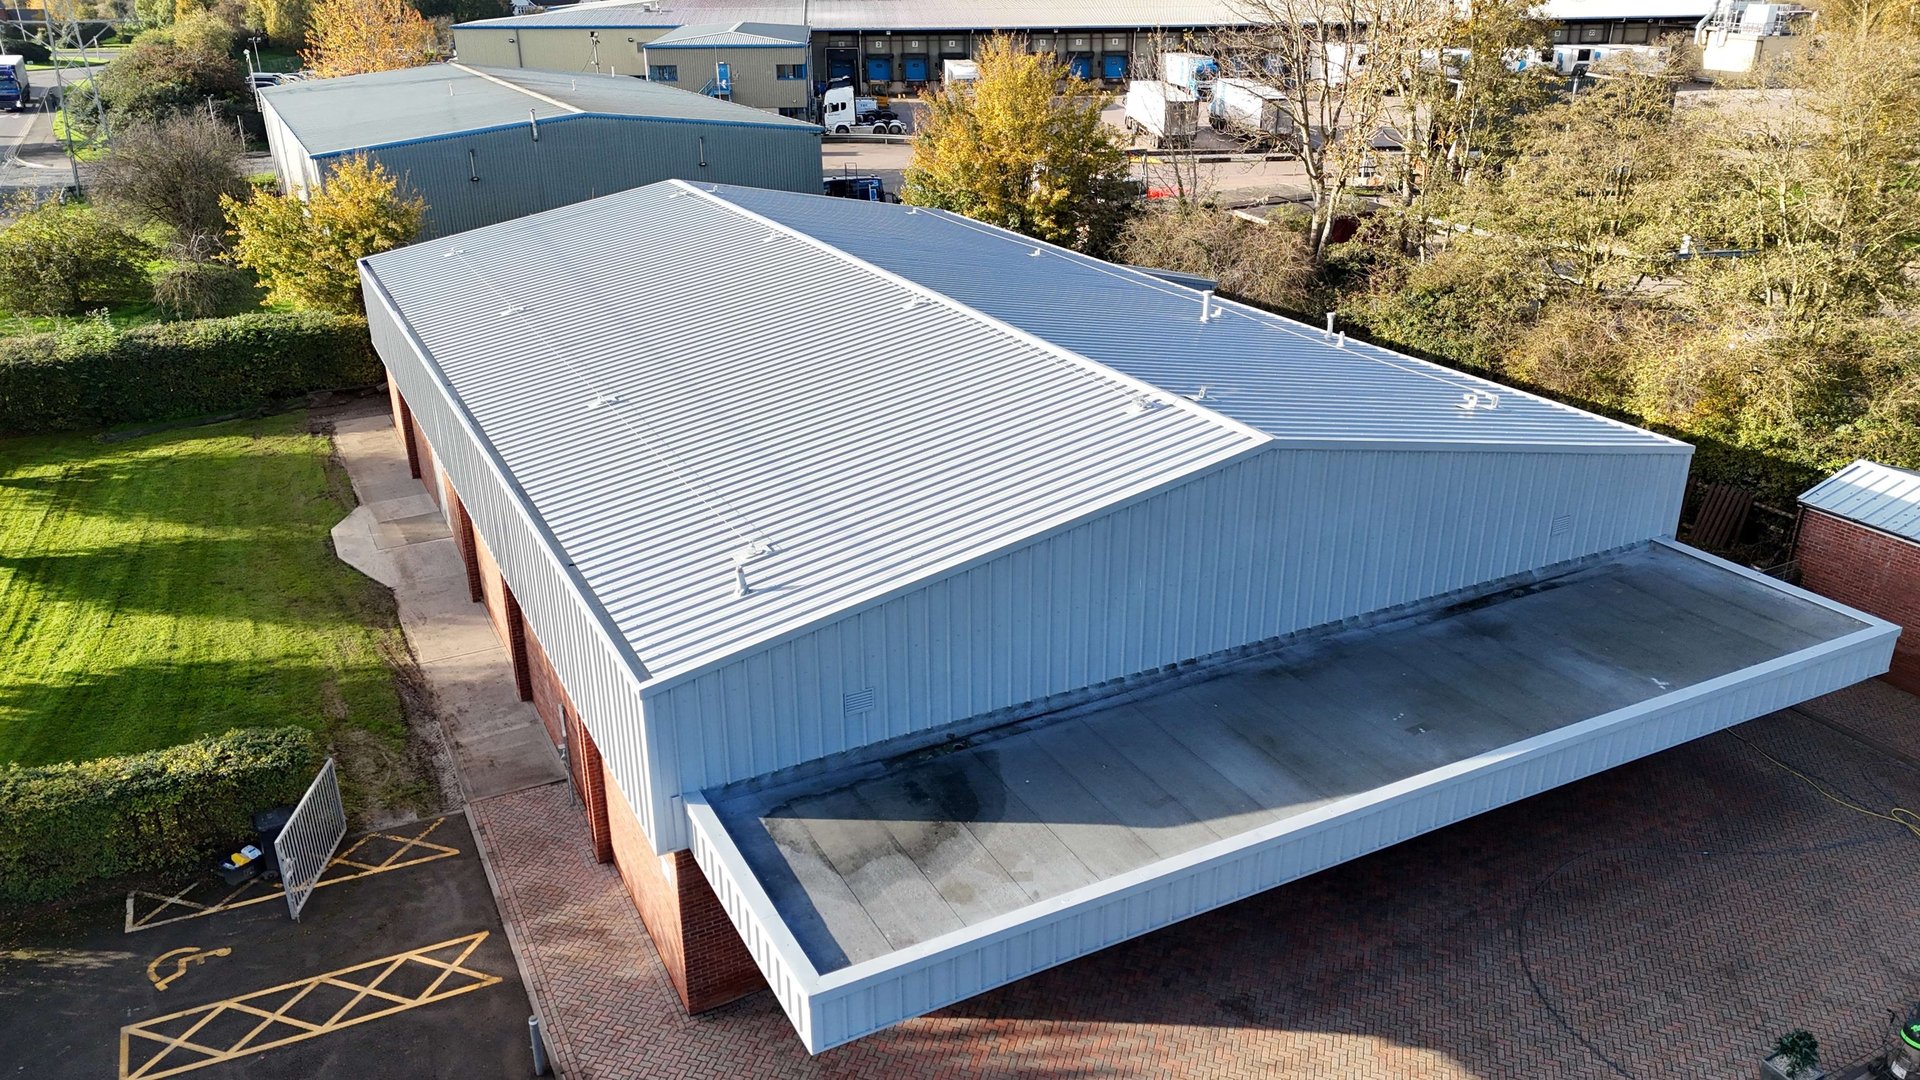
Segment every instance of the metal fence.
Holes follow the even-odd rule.
[[[275,849],[291,917],[298,922],[304,906],[331,860],[346,831],[346,822],[334,760],[328,758],[275,841]]]

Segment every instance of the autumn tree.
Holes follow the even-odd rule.
[[[276,195],[262,193],[245,202],[227,196],[222,201],[232,225],[232,261],[253,271],[266,291],[267,303],[346,313],[362,310],[357,260],[408,243],[418,234],[426,207],[425,201],[402,187],[398,179],[362,154],[341,163],[328,174],[323,185],[303,199],[298,194]]]
[[[144,298],[150,250],[143,242],[85,205],[15,200],[0,209],[10,221],[0,232],[0,260],[11,269],[0,277],[0,307],[19,313],[52,315],[81,313],[91,306]]]
[[[1118,133],[1100,118],[1108,97],[1086,81],[1073,78],[1053,57],[1030,54],[1020,40],[1000,35],[986,42],[977,56],[979,78],[969,85],[950,85],[929,103],[905,178],[903,198],[908,203],[944,209],[1078,250],[1100,253],[1111,247],[1132,205],[1127,158]]]
[[[311,7],[306,37],[309,46],[301,55],[317,76],[324,78],[420,66],[433,58],[435,51],[435,28],[406,0],[316,0]]]

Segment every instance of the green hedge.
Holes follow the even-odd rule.
[[[0,905],[55,900],[130,874],[177,872],[208,863],[227,847],[251,838],[251,813],[298,800],[320,762],[314,735],[300,728],[239,729],[159,751],[56,765],[0,767]]]
[[[256,313],[227,317],[116,328],[100,321],[84,321],[59,331],[0,340],[0,435],[86,429],[204,416],[255,408],[314,391],[377,383],[381,369],[372,348],[364,319],[316,313]]]

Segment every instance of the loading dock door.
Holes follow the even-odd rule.
[[[1092,59],[1090,55],[1084,54],[1076,54],[1069,60],[1069,70],[1072,77],[1079,79],[1089,79],[1092,74]]]
[[[923,55],[907,56],[903,59],[903,80],[910,83],[923,83],[928,81],[929,66],[927,57]]]
[[[854,79],[857,69],[857,54],[852,49],[828,49],[826,55],[829,81],[837,79]]]
[[[892,78],[892,57],[867,57],[866,62],[866,77],[869,82],[890,82]]]
[[[1102,57],[1102,74],[1105,79],[1114,81],[1123,80],[1127,77],[1127,67],[1128,57],[1124,54],[1109,54]]]

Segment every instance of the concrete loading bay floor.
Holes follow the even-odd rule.
[[[1424,617],[1307,642],[1227,669],[1223,675],[1099,710],[983,734],[962,749],[887,762],[804,786],[717,800],[714,810],[815,968],[823,973],[871,960],[1355,795],[1792,654],[1862,629],[1855,620],[1668,548],[1653,545],[1613,557],[1570,574]]]
[[[211,876],[168,890],[140,890],[119,902],[77,910],[63,926],[0,927],[0,1077],[155,1080],[165,1077],[366,1080],[388,1077],[515,1077],[532,1075],[527,1019],[531,1010],[466,818],[457,814],[349,837],[296,924],[290,919],[283,895],[269,887],[228,888]]]

